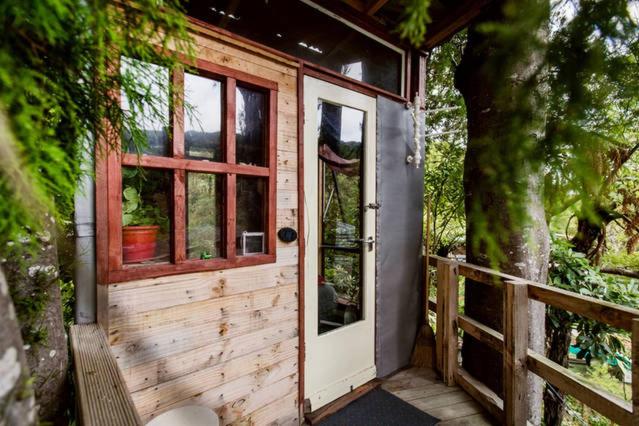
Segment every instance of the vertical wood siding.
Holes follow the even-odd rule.
[[[192,404],[205,405],[215,410],[224,424],[298,424],[298,359],[299,351],[298,328],[298,244],[277,242],[277,263],[221,271],[187,274],[108,285],[108,317],[101,322],[108,327],[109,341],[141,417],[145,421],[171,408]],[[279,89],[277,103],[277,208],[276,230],[287,225],[298,230],[297,165],[297,65],[285,59],[274,58],[272,53],[259,51],[254,47],[200,28],[196,36],[199,58],[277,82]]]

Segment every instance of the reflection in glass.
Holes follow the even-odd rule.
[[[265,93],[241,87],[237,87],[236,92],[236,156],[238,164],[247,164],[261,166],[266,165],[265,146],[265,119],[266,111],[265,104],[266,98]]]
[[[361,163],[363,152],[365,115],[363,111],[320,101],[318,108],[319,185],[321,228],[321,241],[319,249],[320,263],[320,272],[318,293],[319,329],[320,334],[357,321],[362,319],[362,283],[361,279],[362,231],[362,170]]]
[[[236,187],[237,198],[236,203],[237,220],[236,227],[236,239],[237,255],[243,255],[260,254],[265,252],[266,207],[267,191],[266,179],[262,178],[245,176],[237,176]]]
[[[344,65],[342,67],[341,73],[346,76],[354,79],[359,81],[363,81],[363,74],[362,61]]]
[[[185,97],[185,114],[184,127],[185,151],[187,156],[192,158],[207,159],[214,161],[222,161],[221,138],[222,106],[222,83],[218,81],[196,75],[185,73],[184,83]]]
[[[122,217],[123,233],[122,237],[123,259],[123,264],[147,264],[168,262],[170,258],[170,247],[171,223],[170,216],[172,176],[170,172],[161,170],[122,167]]]
[[[361,312],[360,256],[359,249],[348,250],[323,248],[323,265],[324,275],[320,276],[318,285],[319,334],[350,324],[362,319]]]
[[[169,156],[169,139],[168,135],[169,111],[169,72],[167,68],[129,58],[121,57],[121,74],[123,79],[127,81],[136,82],[135,93],[144,100],[133,103],[130,99],[130,93],[123,87],[121,91],[121,102],[122,108],[125,112],[125,119],[122,140],[123,145],[127,152],[137,152],[133,140],[145,142],[146,146],[141,150],[142,154],[165,156]],[[135,122],[137,129],[129,125]]]
[[[223,204],[223,177],[220,175],[200,173],[187,173],[186,191],[187,199],[187,216],[186,220],[187,244],[187,255],[189,259],[210,259],[222,256],[222,236],[224,223],[222,218]]]
[[[402,54],[379,41],[375,40],[340,21],[301,1],[281,0],[257,1],[218,0],[214,2],[194,1],[186,2],[185,6],[189,15],[299,58],[344,74],[393,93],[401,94]],[[230,18],[231,13],[236,19]]]

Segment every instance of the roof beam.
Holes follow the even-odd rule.
[[[324,8],[357,26],[394,45],[399,47],[406,46],[406,43],[398,38],[396,34],[392,33],[389,29],[380,23],[376,18],[365,13],[367,9],[366,4],[363,0],[312,0],[312,2]],[[356,8],[361,3],[361,9]]]
[[[432,23],[427,29],[424,42],[422,45],[422,50],[429,50],[443,43],[455,34],[469,25],[475,19],[479,16],[483,8],[493,0],[464,0],[458,2],[456,6],[448,10],[445,16]]]
[[[366,13],[371,16],[373,15],[383,7],[390,0],[373,0],[367,8]]]
[[[366,0],[343,0],[344,2],[354,9],[360,12],[364,12],[365,11],[367,7],[365,1]]]

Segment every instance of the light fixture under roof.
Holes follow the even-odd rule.
[[[234,20],[240,20],[240,17],[233,14],[220,9],[213,7],[208,8],[213,12],[219,14],[219,15],[227,17]]]
[[[308,49],[316,53],[322,54],[324,52],[319,48],[315,46],[311,45],[310,45],[303,41],[301,41],[297,44]]]

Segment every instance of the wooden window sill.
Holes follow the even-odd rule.
[[[125,265],[122,269],[109,271],[108,280],[105,284],[118,283],[142,279],[198,272],[214,271],[265,264],[276,263],[276,254],[260,254],[262,255],[239,256],[232,259],[188,260],[175,264],[139,265]]]

